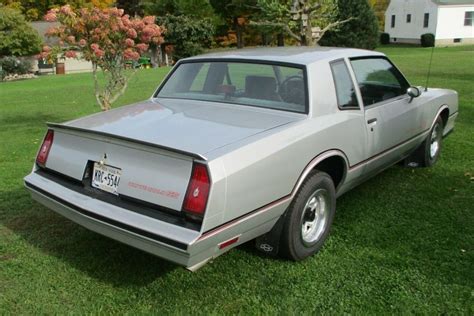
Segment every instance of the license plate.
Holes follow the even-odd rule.
[[[121,169],[101,164],[95,162],[94,165],[92,177],[92,186],[99,189],[113,194],[118,195],[117,189],[120,181],[121,173]]]

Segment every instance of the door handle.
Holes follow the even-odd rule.
[[[372,124],[377,122],[377,118],[371,118],[373,119],[369,119],[367,122],[367,124]]]

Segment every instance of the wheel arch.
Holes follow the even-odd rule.
[[[341,186],[345,179],[349,165],[348,160],[345,154],[341,151],[337,149],[330,149],[320,154],[311,160],[306,166],[302,172],[300,176],[291,193],[292,197],[296,194],[304,181],[311,172],[315,170],[319,170],[327,173],[332,179],[334,183],[336,190]]]
[[[440,114],[438,114],[442,119],[443,123],[443,127],[446,127],[449,117],[449,107],[447,105],[443,105],[440,109],[438,113]],[[436,118],[437,120],[437,117]]]

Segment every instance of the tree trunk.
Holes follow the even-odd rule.
[[[237,48],[239,48],[240,49],[244,47],[243,40],[242,27],[239,23],[238,21],[238,17],[234,17],[233,21],[237,39]]]
[[[280,47],[284,46],[284,35],[283,33],[279,33],[277,36],[277,46],[281,46]]]

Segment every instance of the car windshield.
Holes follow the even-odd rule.
[[[241,62],[210,61],[212,62],[186,62],[179,65],[158,92],[156,97],[185,99],[220,102],[259,107],[302,113],[307,113],[306,88],[303,67],[272,64],[265,64]]]

